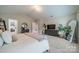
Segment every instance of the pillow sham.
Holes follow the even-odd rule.
[[[2,36],[3,41],[6,43],[12,43],[12,36],[10,32],[8,31],[6,31],[1,34]]]

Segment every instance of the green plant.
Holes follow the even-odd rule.
[[[59,31],[64,31],[64,26],[61,24],[59,24],[59,28],[58,26]]]
[[[61,24],[59,24],[59,28],[58,26],[59,31],[63,31],[66,35],[66,33],[69,34],[72,30],[71,31],[71,26],[64,26]]]
[[[65,26],[64,28],[64,32],[69,34],[72,30],[71,31],[71,26]]]

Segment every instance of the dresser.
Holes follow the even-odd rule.
[[[58,30],[52,29],[47,29],[46,31],[45,29],[45,34],[47,35],[56,36],[60,36],[58,34]]]

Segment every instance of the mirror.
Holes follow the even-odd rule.
[[[28,25],[27,23],[22,23],[21,26],[21,33],[29,32]]]
[[[0,30],[4,31],[7,30],[6,27],[5,21],[1,18],[0,19]]]

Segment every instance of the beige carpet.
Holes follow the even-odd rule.
[[[79,52],[79,48],[78,44],[68,42],[68,41],[62,38],[52,36],[48,36],[49,45],[50,49],[49,52],[52,53],[78,53]]]

